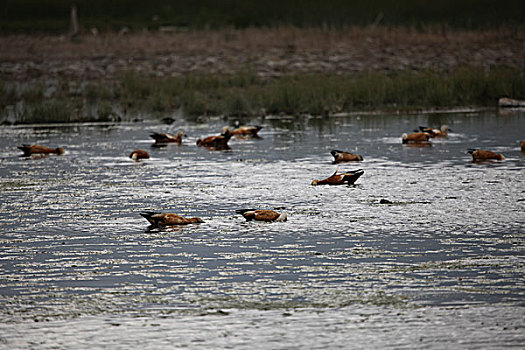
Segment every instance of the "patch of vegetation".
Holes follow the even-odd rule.
[[[103,83],[97,84],[78,85],[74,82],[62,80],[52,84],[35,82],[24,84],[19,83],[14,85],[9,83],[0,81],[0,123],[7,124],[61,123],[92,121],[113,121],[118,120],[113,109],[114,103],[110,102],[114,99],[113,92],[107,89]]]
[[[471,66],[459,66],[449,73],[431,70],[395,72],[391,73],[370,71],[352,75],[305,73],[272,78],[260,77],[250,71],[242,71],[232,75],[190,75],[175,77],[145,77],[135,72],[125,72],[113,84],[92,82],[83,86],[69,86],[74,83],[58,82],[50,97],[43,92],[50,90],[49,86],[32,84],[31,88],[15,90],[7,87],[6,83],[1,84],[0,102],[5,115],[8,105],[26,106],[19,111],[17,122],[51,122],[81,120],[114,120],[115,111],[124,110],[131,115],[139,112],[152,115],[163,116],[181,108],[186,116],[215,115],[255,115],[264,110],[270,114],[297,114],[328,115],[332,113],[375,110],[388,110],[467,106],[474,107],[495,106],[501,96],[525,96],[525,73],[517,69],[501,67],[488,70]]]

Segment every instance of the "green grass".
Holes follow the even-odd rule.
[[[181,108],[187,117],[206,115],[228,115],[232,116],[255,115],[264,109],[268,114],[301,114],[324,115],[340,112],[379,110],[420,109],[438,107],[442,108],[463,106],[476,107],[496,106],[497,100],[503,96],[519,98],[525,96],[525,73],[520,70],[502,67],[486,71],[482,68],[470,66],[459,66],[449,73],[429,70],[420,71],[385,73],[371,71],[352,75],[320,74],[305,74],[287,75],[277,78],[262,78],[247,70],[231,75],[192,75],[164,78],[146,77],[134,72],[125,72],[113,83],[92,83],[81,85],[63,81],[58,83],[53,95],[47,98],[44,93],[45,85],[32,84],[28,89],[10,89],[6,83],[1,84],[0,104],[4,113],[9,105],[25,105],[17,121],[22,122],[51,122],[79,120],[109,120],[120,110],[125,110],[131,116],[141,113],[156,116],[165,116]]]
[[[116,119],[114,109],[113,101],[115,97],[112,91],[108,90],[105,85],[94,83],[83,85],[61,79],[51,90],[48,84],[33,82],[26,85],[18,84],[13,85],[6,82],[0,82],[0,122],[22,124],[45,123],[61,123],[91,121],[111,121]]]
[[[137,0],[0,0],[0,30],[6,32],[66,32],[69,28],[69,14],[71,3],[76,3],[80,24],[85,28],[97,27],[101,30],[118,30],[124,26],[138,30],[145,28],[154,29],[164,26],[172,26],[202,29],[288,26],[309,27],[342,27],[355,25],[362,26],[377,24],[392,26],[405,26],[419,28],[431,25],[439,25],[465,29],[492,28],[503,26],[523,25],[525,14],[525,3],[521,0],[451,0],[433,1],[401,0],[397,1],[383,0],[360,1],[356,0],[329,0],[325,1],[309,0],[277,0],[255,1],[231,0],[220,1],[208,0],[151,0],[147,1]]]

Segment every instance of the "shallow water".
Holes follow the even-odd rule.
[[[524,137],[525,112],[503,114],[480,112],[409,115],[361,115],[324,118],[258,118],[248,122],[264,125],[260,139],[232,140],[229,151],[212,151],[194,146],[196,138],[218,133],[229,121],[213,117],[198,124],[177,119],[171,130],[183,129],[188,135],[182,146],[153,148],[148,133],[171,128],[157,122],[3,127],[0,136],[0,191],[1,201],[0,224],[0,348],[128,348],[132,346],[209,348],[345,348],[351,340],[356,348],[498,348],[525,345],[524,299],[525,159],[518,146]],[[203,218],[206,223],[165,230],[148,230],[148,223],[138,213],[144,210],[168,211]],[[433,139],[431,147],[410,147],[400,143],[400,135],[422,125],[438,126],[447,123],[454,131],[445,139]],[[288,222],[268,224],[245,222],[235,209],[286,207]],[[328,177],[334,170],[366,170],[355,186],[310,186],[312,179]],[[36,143],[66,148],[66,155],[41,158],[20,158],[17,144]],[[467,148],[487,148],[505,154],[506,161],[473,164]],[[332,148],[363,154],[364,162],[332,165]],[[151,159],[135,163],[126,156],[135,148],[148,149]],[[383,197],[394,204],[378,204]]]

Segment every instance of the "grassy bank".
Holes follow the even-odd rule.
[[[113,0],[109,1],[95,0],[1,0],[0,5],[0,30],[6,32],[67,32],[69,28],[69,16],[71,3],[76,5],[81,26],[87,29],[95,27],[101,30],[118,30],[125,26],[132,29],[140,30],[144,28],[157,29],[166,26],[173,26],[193,29],[234,27],[233,28],[288,26],[307,27],[325,27],[364,26],[372,24],[378,24],[390,26],[408,26],[418,28],[430,25],[448,26],[456,28],[475,29],[522,25],[525,14],[525,4],[519,0],[453,0],[431,1],[403,0],[396,1],[382,0],[359,1],[355,0],[330,0],[321,2],[314,0],[267,0],[263,2],[235,0],[223,1],[203,0],[199,1],[181,0]]]
[[[231,75],[193,75],[159,78],[145,77],[133,72],[126,72],[113,82],[80,84],[73,82],[60,81],[53,84],[48,83],[14,86],[3,82],[0,99],[4,122],[10,112],[10,121],[20,123],[81,121],[90,120],[114,120],[139,114],[166,116],[181,108],[187,117],[206,115],[257,115],[263,110],[270,114],[299,114],[328,115],[332,113],[372,110],[418,109],[438,107],[442,108],[462,106],[478,107],[495,106],[499,97],[506,96],[521,98],[525,97],[525,77],[523,71],[507,68],[495,68],[488,71],[473,66],[461,66],[447,73],[430,70],[386,73],[368,72],[352,75],[320,74],[303,74],[287,75],[277,78],[262,78],[251,72],[241,72]]]

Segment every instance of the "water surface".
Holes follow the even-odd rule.
[[[143,344],[155,348],[174,347],[208,348],[345,348],[351,339],[356,348],[498,348],[524,345],[524,299],[525,157],[518,148],[525,131],[525,112],[506,113],[481,112],[405,115],[359,115],[324,118],[265,117],[246,121],[264,126],[258,139],[230,141],[231,150],[213,152],[195,145],[196,138],[216,134],[231,121],[213,117],[197,123],[180,119],[170,126],[151,120],[137,123],[48,125],[3,127],[0,136],[0,191],[1,201],[0,224],[0,348],[126,348]],[[203,217],[205,224],[151,231],[139,211],[156,210]],[[453,131],[447,139],[433,140],[431,147],[410,147],[400,143],[400,135],[422,125],[438,126],[447,123]],[[247,222],[234,211],[241,208],[287,208],[288,222],[268,224]],[[355,186],[310,186],[311,181],[329,176],[336,170],[366,170]],[[23,142],[65,147],[66,155],[24,159],[15,147]],[[150,131],[184,130],[188,136],[182,146],[151,147]],[[505,162],[472,163],[467,148],[487,148],[505,154]],[[363,154],[364,162],[332,165],[332,148]],[[151,159],[136,163],[126,157],[135,148],[148,149]],[[393,204],[378,204],[381,199],[389,199]]]

